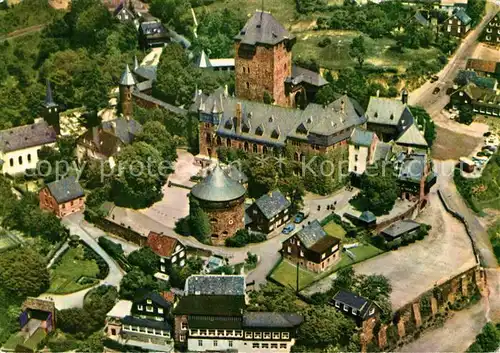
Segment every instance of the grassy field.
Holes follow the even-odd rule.
[[[325,233],[329,234],[331,236],[341,239],[341,240],[345,238],[345,234],[346,234],[345,230],[338,224],[332,221],[331,221],[322,228],[327,232]]]
[[[295,290],[296,288],[296,273],[297,269],[296,265],[284,259],[276,268],[271,275],[271,278],[275,280],[280,283],[286,287],[289,287]],[[299,289],[301,289],[313,282],[317,274],[306,270],[299,266]]]
[[[493,156],[484,170],[479,182],[475,188],[473,188],[473,196],[478,206],[484,209],[489,208],[500,210],[500,153],[496,153],[496,157]]]
[[[83,257],[83,247],[80,246],[76,248],[70,248],[63,256],[60,263],[54,266],[50,271],[51,285],[48,291],[49,293],[58,294],[63,294],[75,292],[87,288],[95,283],[97,280],[92,283],[84,284],[78,283],[78,280],[83,277],[95,279],[99,271],[98,265],[92,260],[85,260]]]
[[[313,59],[320,63],[322,67],[335,70],[353,66],[357,63],[349,56],[349,47],[352,39],[360,35],[360,32],[354,31],[332,30],[321,30],[319,31],[309,31],[297,33],[297,42],[293,49],[294,58]],[[395,41],[387,38],[372,39],[365,35],[365,43],[367,50],[367,57],[366,62],[378,66],[399,68],[398,69],[403,72],[409,65],[417,60],[429,60],[434,59],[440,54],[439,50],[435,48],[414,50],[408,49],[402,52],[397,52],[390,49],[395,45]],[[330,38],[332,43],[322,48],[318,46],[318,43],[325,38]]]
[[[488,232],[494,251],[496,258],[497,256],[497,260],[500,264],[500,220],[497,220],[488,230]]]

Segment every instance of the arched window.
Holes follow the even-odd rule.
[[[206,142],[209,144],[211,144],[212,141],[210,133],[206,133]]]
[[[249,146],[248,142],[245,142],[244,145],[244,151],[247,152],[249,151]]]
[[[217,146],[221,146],[222,144],[222,140],[220,136],[217,136],[216,143],[217,141]]]
[[[253,152],[256,153],[258,152],[258,149],[257,144],[253,144]]]
[[[249,86],[249,82],[246,82],[246,88],[249,89],[250,85]]]
[[[24,164],[23,163],[23,159],[22,156],[19,156],[18,159],[20,165]]]
[[[226,145],[227,147],[231,147],[231,139],[227,138],[226,143]]]

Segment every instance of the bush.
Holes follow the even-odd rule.
[[[265,241],[267,238],[265,234],[254,232],[249,231],[245,229],[239,229],[233,237],[226,239],[225,245],[229,247],[243,247],[250,243],[257,243]]]
[[[117,257],[124,255],[124,251],[121,244],[118,244],[102,236],[98,238],[98,242],[101,247],[111,256],[114,258]]]
[[[84,259],[87,260],[93,260],[97,263],[99,270],[99,272],[96,277],[99,279],[104,279],[108,276],[109,272],[109,267],[105,260],[100,256],[91,248],[85,243],[83,241],[82,243],[84,246]]]
[[[153,274],[159,271],[160,260],[159,256],[154,253],[149,247],[143,247],[129,254],[127,259],[130,265],[139,267],[144,273],[149,274]]]
[[[318,44],[319,47],[323,48],[329,46],[332,42],[331,38],[330,37],[326,37],[322,39]]]

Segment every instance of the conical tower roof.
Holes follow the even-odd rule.
[[[197,67],[202,68],[208,68],[212,67],[209,58],[205,52],[206,51],[202,50],[198,59],[197,63]]]
[[[52,93],[50,81],[47,78],[46,83],[46,94],[44,102],[44,106],[49,107],[53,107],[58,105],[54,102]]]
[[[127,63],[126,68],[121,77],[120,81],[120,85],[125,86],[132,86],[136,84],[135,80],[132,74],[128,64]]]
[[[202,181],[193,187],[191,191],[191,194],[198,199],[211,202],[225,202],[237,199],[243,196],[246,192],[245,188],[239,183],[228,176],[218,164],[211,173]]]

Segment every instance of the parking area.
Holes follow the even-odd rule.
[[[382,274],[389,279],[393,289],[391,296],[393,310],[398,309],[422,293],[458,274],[476,265],[470,242],[463,226],[449,214],[445,210],[434,189],[430,196],[429,206],[417,217],[416,221],[430,224],[432,228],[428,236],[422,240],[394,251],[388,252],[355,265],[354,268],[357,273],[369,275],[374,274]],[[328,290],[335,275],[334,273],[307,289],[307,295],[314,293]]]

